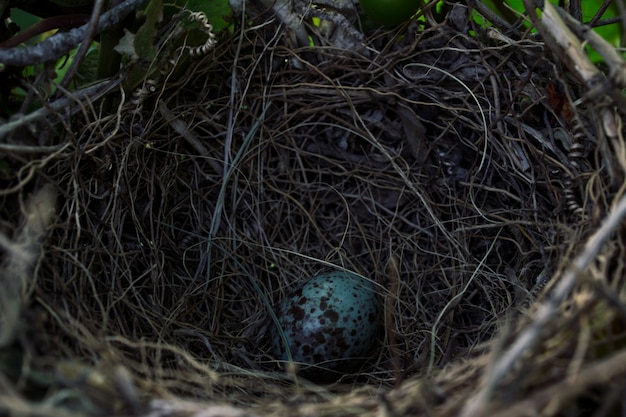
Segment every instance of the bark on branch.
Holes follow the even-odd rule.
[[[67,53],[85,39],[89,30],[89,25],[87,24],[78,28],[73,29],[68,32],[56,34],[34,46],[23,48],[0,49],[0,63],[9,66],[14,66],[19,67],[44,63],[50,61],[55,61]],[[98,34],[104,30],[120,22],[130,13],[147,3],[149,0],[127,0],[103,14],[100,18],[95,33]]]

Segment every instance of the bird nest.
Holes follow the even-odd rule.
[[[577,73],[569,52],[546,40],[545,22],[537,21],[542,37],[497,27],[479,27],[455,6],[447,16],[428,9],[426,19],[365,38],[365,52],[339,50],[331,44],[299,47],[272,22],[246,28],[152,80],[144,80],[132,91],[109,94],[108,102],[84,103],[79,113],[54,127],[47,148],[34,153],[12,148],[4,155],[2,225],[5,235],[25,236],[36,256],[16,258],[14,245],[5,241],[5,288],[11,277],[23,277],[21,319],[13,341],[4,346],[3,408],[42,415],[83,414],[248,416],[359,415],[529,415],[581,415],[593,410],[603,415],[620,406],[626,374],[625,234],[619,225],[625,163],[619,92],[610,74],[597,92]],[[271,313],[285,296],[315,274],[336,269],[352,270],[376,283],[384,308],[384,327],[374,352],[361,368],[331,384],[316,385],[277,365],[270,348]],[[35,127],[13,131],[12,142],[24,145]],[[47,223],[47,238],[40,249],[37,240]]]

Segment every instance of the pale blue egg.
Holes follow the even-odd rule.
[[[371,352],[379,332],[382,310],[375,285],[353,273],[340,271],[317,275],[288,296],[281,304],[277,312],[278,321],[282,332],[274,326],[272,334],[272,349],[275,357],[281,361],[289,361],[287,349],[291,352],[292,361],[299,363],[301,370],[327,370],[343,372],[355,369]]]

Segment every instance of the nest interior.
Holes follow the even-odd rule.
[[[368,54],[336,50],[331,46],[297,48],[271,23],[233,34],[202,56],[179,56],[182,63],[143,83],[124,101],[116,95],[108,113],[95,103],[53,131],[47,140],[63,147],[51,155],[8,153],[5,159],[18,175],[5,175],[2,209],[3,229],[8,235],[18,226],[26,197],[43,184],[54,184],[57,211],[28,287],[15,356],[21,369],[4,383],[19,398],[45,398],[44,405],[86,413],[146,413],[146,404],[166,415],[165,399],[180,413],[197,413],[219,403],[233,415],[376,415],[386,408],[394,416],[428,411],[432,415],[454,415],[481,385],[491,357],[533,320],[533,304],[549,291],[622,192],[621,145],[605,139],[594,102],[580,101],[584,88],[538,38],[511,32],[508,43],[488,36],[487,29],[431,12],[430,19],[367,38]],[[288,293],[316,274],[339,268],[355,271],[376,283],[384,306],[384,328],[375,351],[359,370],[330,385],[314,385],[277,366],[270,350],[271,312]],[[590,271],[587,286],[565,301],[543,340],[496,389],[502,408],[511,400],[547,407],[539,394],[572,395],[554,385],[624,345],[623,265],[623,236],[618,232]],[[598,382],[587,385],[574,403],[557,407],[552,415],[579,415],[620,390],[597,391]]]

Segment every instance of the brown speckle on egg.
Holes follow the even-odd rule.
[[[352,273],[340,271],[316,276],[283,300],[277,312],[279,327],[275,327],[272,332],[272,348],[275,356],[281,361],[289,360],[288,349],[293,360],[301,365],[301,369],[317,369],[343,372],[362,361],[371,351],[379,329],[381,309],[374,284]],[[287,341],[285,345],[281,332]]]

